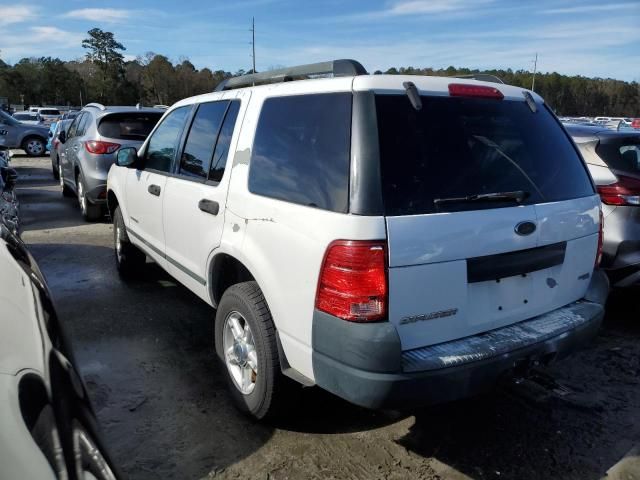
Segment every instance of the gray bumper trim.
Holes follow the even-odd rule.
[[[603,310],[602,305],[585,301],[579,301],[535,318],[477,335],[457,340],[407,351],[402,353],[402,371],[407,372],[415,372],[426,371],[461,365],[490,358],[544,341],[570,331],[586,323]]]

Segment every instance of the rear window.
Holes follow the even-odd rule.
[[[161,117],[163,113],[146,112],[144,113],[116,113],[108,115],[101,120],[98,129],[99,134],[105,137],[126,140],[144,140],[149,134]]]
[[[406,95],[377,95],[376,102],[380,149],[383,198],[387,215],[409,215],[516,206],[515,200],[485,201],[441,201],[491,193],[525,192],[524,204],[558,201],[594,195],[593,188],[585,168],[569,139],[550,113],[544,107],[533,113],[524,101],[503,101],[497,100],[422,96],[422,110],[415,111]]]
[[[640,176],[640,134],[639,136],[622,138],[614,141],[608,140],[599,144],[596,151],[605,163],[613,170],[625,174],[630,174],[636,176]]]
[[[352,93],[332,93],[271,98],[264,101],[255,136],[249,174],[249,190],[254,193],[294,203],[337,212],[346,212],[348,208],[348,193],[350,162],[351,109]]]
[[[60,114],[59,110],[49,109],[44,109],[39,111],[39,113],[42,115],[60,115]]]

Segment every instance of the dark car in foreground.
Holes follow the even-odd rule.
[[[114,480],[120,477],[101,441],[96,420],[84,385],[74,365],[74,359],[56,313],[43,275],[21,240],[0,222],[0,479]]]
[[[580,150],[587,164],[601,198],[604,218],[604,234],[601,266],[607,273],[613,287],[624,287],[638,284],[640,280],[640,132],[628,131],[613,131],[605,128],[576,125],[565,125],[567,130]]]

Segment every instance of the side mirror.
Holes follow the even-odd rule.
[[[17,182],[18,175],[15,169],[5,167],[0,168],[0,172],[2,179],[5,184],[5,189],[9,191],[14,189]]]
[[[116,165],[121,167],[134,168],[138,160],[137,151],[134,147],[125,147],[118,150],[116,161]]]
[[[65,143],[67,138],[66,133],[63,129],[58,135],[58,139],[60,143],[64,144]]]

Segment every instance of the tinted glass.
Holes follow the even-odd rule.
[[[626,136],[617,139],[608,139],[601,141],[596,150],[598,154],[611,169],[622,174],[631,174],[636,176],[640,175],[640,135]]]
[[[38,112],[42,115],[60,115],[60,113],[58,110],[50,109],[43,109],[45,110],[41,110]]]
[[[348,208],[348,200],[351,112],[352,97],[350,93],[322,94],[273,98],[266,100],[263,106],[255,136],[249,174],[249,188],[251,192],[299,204],[345,213]]]
[[[451,199],[480,194],[521,191],[526,192],[525,204],[558,201],[593,195],[594,191],[583,163],[563,130],[545,107],[533,113],[524,101],[516,101],[422,96],[422,109],[416,112],[405,95],[378,95],[376,99],[380,149],[383,198],[387,215],[408,215],[514,206],[514,201],[433,202],[437,199]]]
[[[185,122],[190,110],[191,106],[184,106],[176,109],[167,115],[149,139],[148,145],[145,156],[145,168],[152,169],[168,173],[171,169],[176,150]]]
[[[180,167],[180,174],[198,178],[206,179],[209,170],[219,131],[228,105],[228,101],[220,101],[200,104],[193,121],[189,132],[181,158]]]
[[[93,117],[92,116],[89,112],[85,112],[82,116],[80,121],[78,124],[77,130],[75,134],[77,136],[83,136],[86,132],[91,122]]]
[[[233,134],[236,121],[240,106],[240,101],[232,101],[227,111],[224,122],[218,137],[214,157],[209,174],[209,180],[219,183],[222,179],[226,165],[231,141]]]
[[[82,122],[83,118],[86,115],[82,112],[73,122],[70,127],[68,131],[67,137],[70,138],[76,135],[79,123]]]
[[[22,113],[18,114],[14,114],[14,117],[16,120],[23,121],[37,120],[37,116],[28,114]]]
[[[162,116],[162,113],[145,112],[143,113],[116,113],[108,115],[101,120],[98,127],[98,131],[101,136],[117,139],[143,141],[148,135]]]

